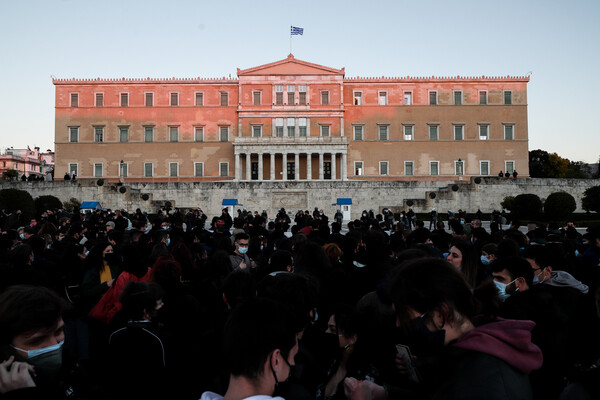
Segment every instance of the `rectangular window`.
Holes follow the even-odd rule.
[[[505,171],[511,174],[514,172],[515,166],[514,168],[515,164],[514,161],[505,161]]]
[[[128,142],[129,140],[129,128],[127,127],[119,127],[119,141],[122,142]]]
[[[276,105],[283,105],[283,86],[276,86]]]
[[[387,105],[387,92],[384,91],[380,91],[378,94],[378,104],[381,105]]]
[[[463,101],[463,95],[462,91],[454,91],[454,104],[457,105],[462,105]]]
[[[510,124],[506,124],[505,126],[504,124],[504,140],[514,140],[514,125]]]
[[[121,176],[125,178],[128,177],[128,164],[126,163],[122,163],[124,164],[120,164],[120,170]]]
[[[485,176],[489,175],[490,174],[489,161],[480,161],[480,175]]]
[[[322,91],[321,94],[321,104],[324,105],[329,105],[329,91]]]
[[[95,106],[98,107],[103,107],[103,93],[96,93],[95,96]]]
[[[287,121],[287,136],[290,137],[294,137],[295,135],[295,119],[293,118],[288,118]]]
[[[260,138],[262,135],[262,126],[258,125],[253,125],[252,128],[252,136],[258,138]]]
[[[174,93],[170,93],[170,105],[173,106],[178,106],[178,93],[176,92],[172,92]]]
[[[223,142],[228,142],[229,128],[230,127],[219,127],[220,137],[220,141]]]
[[[69,142],[78,142],[78,137],[79,127],[69,127]]]
[[[289,105],[294,105],[295,103],[295,87],[293,86],[288,86],[287,89],[288,98],[287,103]]]
[[[299,104],[302,105],[306,105],[307,101],[306,102],[307,96],[306,97],[307,87],[303,85],[299,86]]]
[[[178,175],[178,171],[179,163],[175,162],[170,162],[169,165],[169,176],[172,177],[177,177]]]
[[[414,165],[412,161],[405,161],[404,164],[405,176],[413,176],[414,174]]]
[[[380,161],[379,164],[379,174],[383,176],[387,176],[388,174],[388,162],[386,161]]]
[[[203,163],[201,162],[195,162],[194,165],[194,175],[197,177],[202,177],[204,176],[203,171]]]
[[[354,92],[354,105],[362,105],[362,92]]]
[[[169,141],[172,142],[178,142],[179,134],[179,127],[175,127],[171,126],[170,128],[169,126]]]
[[[144,129],[144,141],[147,142],[153,142],[154,140],[154,127],[152,126],[145,126]]]
[[[204,99],[203,92],[196,92],[195,95],[195,106],[203,106],[204,104]]]
[[[438,176],[439,174],[439,162],[437,161],[430,161],[430,175],[433,176]]]
[[[147,177],[153,177],[153,163],[144,163],[144,176]]]
[[[330,135],[330,126],[328,125],[322,125],[320,126],[321,132],[321,136],[324,137],[329,137]]]
[[[229,175],[229,163],[225,162],[220,162],[219,165],[220,176],[223,177],[228,177]]]
[[[307,119],[305,118],[299,118],[298,120],[299,136],[302,137],[306,137],[307,135]]]
[[[129,104],[128,99],[128,93],[121,93],[120,96],[120,106],[123,107],[128,107]]]
[[[71,176],[76,175],[74,176],[78,176],[78,164],[76,163],[69,163],[68,167],[69,169],[69,173]]]
[[[259,91],[254,91],[253,94],[253,105],[261,105],[261,92]]]
[[[364,126],[362,125],[355,125],[353,126],[354,134],[354,140],[362,141],[363,139],[363,130]]]
[[[461,141],[464,139],[464,126],[462,125],[454,125],[454,140]]]
[[[276,137],[283,137],[283,118],[277,118],[276,121],[276,130],[275,128]]]
[[[487,124],[480,124],[479,127],[479,139],[482,140],[488,140],[489,138],[489,125]]]
[[[482,105],[487,105],[488,101],[487,100],[487,91],[480,91],[479,94],[479,104]]]
[[[430,91],[429,94],[429,104],[432,105],[437,105],[437,92],[435,91]]]
[[[412,92],[404,92],[404,104],[407,105],[412,105]]]
[[[508,90],[504,91],[504,104],[507,105],[511,105],[512,103],[512,91]]]
[[[429,140],[431,141],[435,141],[439,140],[439,126],[437,125],[429,125]]]
[[[79,96],[78,98],[78,93],[71,93],[70,98],[71,107],[78,107],[78,102]]]
[[[379,140],[383,141],[388,140],[389,134],[388,136],[389,130],[389,126],[387,125],[380,125],[378,126],[379,134]]]
[[[95,163],[94,166],[94,177],[102,177],[103,175],[103,164],[101,163]]]
[[[153,102],[154,94],[153,92],[148,92],[146,93],[145,94],[145,106],[148,107],[152,107],[154,106]]]
[[[103,142],[104,140],[104,127],[94,127],[94,132],[95,142]]]
[[[202,127],[195,127],[194,132],[194,140],[197,142],[203,142],[204,140],[204,128]]]
[[[413,140],[414,128],[414,126],[412,125],[403,125],[404,136],[404,140],[410,141]]]
[[[228,100],[228,92],[220,92],[220,105],[223,106],[228,106],[229,101]]]
[[[363,176],[364,172],[363,166],[363,162],[361,161],[355,161],[354,164],[354,175],[357,176]]]

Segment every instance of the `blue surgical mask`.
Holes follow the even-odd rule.
[[[22,232],[20,235],[19,233],[20,238],[23,240],[25,240],[25,236]]]
[[[576,248],[575,252],[575,256],[578,257],[580,253],[579,252]]]
[[[482,254],[480,258],[480,259],[483,265],[489,265],[490,263],[487,257],[483,256]]]
[[[14,349],[21,351],[27,354],[27,358],[28,360],[35,357],[61,349],[64,343],[64,340],[54,345],[50,346],[48,346],[43,348],[30,350],[24,350],[11,345]]]
[[[169,246],[171,242],[170,239],[171,238],[167,238],[166,246]]]
[[[506,292],[506,287],[516,281],[516,279],[506,284],[494,280],[494,284],[495,284],[498,290],[499,294],[499,296],[502,302],[506,301],[511,295]],[[518,291],[518,287],[515,291],[515,292]]]
[[[238,249],[239,253],[243,255],[247,253],[248,249],[248,247],[239,247]]]
[[[261,245],[260,248],[261,252],[264,251],[264,245]]]

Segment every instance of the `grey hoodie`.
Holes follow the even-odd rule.
[[[551,271],[551,278],[543,283],[551,286],[560,287],[570,287],[575,289],[579,291],[584,294],[587,294],[589,290],[589,287],[576,279],[572,275],[567,272],[563,271]]]

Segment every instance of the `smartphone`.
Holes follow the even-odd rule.
[[[400,344],[396,344],[396,349],[398,353],[401,357],[405,366],[406,366],[408,373],[408,377],[411,381],[419,383],[419,379],[415,368],[412,362],[412,357],[409,346]]]

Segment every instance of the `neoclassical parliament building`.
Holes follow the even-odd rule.
[[[238,71],[236,79],[175,78],[163,79],[55,79],[55,176],[60,179],[67,171],[81,179],[122,180],[136,182],[203,181],[424,180],[451,180],[464,177],[496,175],[517,170],[520,177],[528,176],[527,77],[346,77],[344,68],[336,69],[300,60],[290,54],[286,59]]]

